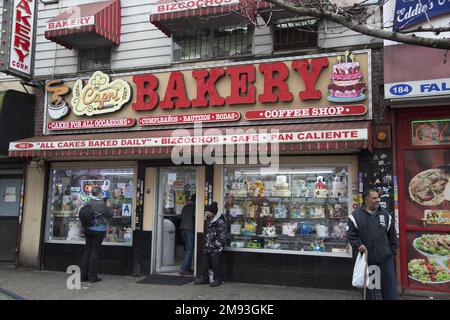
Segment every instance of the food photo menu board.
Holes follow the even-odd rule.
[[[450,151],[447,149],[428,149],[424,150],[411,150],[405,152],[405,187],[407,192],[406,201],[406,224],[409,226],[422,226],[428,228],[448,228],[450,232]]]
[[[408,280],[411,286],[442,291],[450,291],[450,264],[449,259],[450,253],[450,149],[424,149],[422,150],[409,150],[404,153],[404,170],[406,198],[405,203],[405,220],[407,229],[423,230],[415,232],[411,231],[406,234],[407,246]]]
[[[408,278],[411,285],[418,286],[441,291],[450,291],[450,235],[446,233],[429,232],[425,233],[421,232],[410,232],[407,236]]]

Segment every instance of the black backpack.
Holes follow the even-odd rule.
[[[82,225],[82,227],[89,227],[94,226],[96,222],[95,219],[95,212],[91,205],[87,204],[80,209],[79,214],[79,219]]]

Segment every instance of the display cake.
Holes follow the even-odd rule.
[[[336,176],[333,181],[332,185],[332,189],[330,195],[330,196],[334,198],[341,197],[345,195],[345,185],[340,179],[340,177]]]
[[[291,190],[289,189],[289,185],[287,182],[287,177],[285,176],[277,176],[277,182],[275,185],[275,187],[274,196],[279,197],[290,197],[291,195]]]
[[[327,188],[327,184],[323,181],[323,177],[318,175],[317,180],[314,186],[314,197],[319,198],[326,198],[328,193]]]
[[[262,235],[264,236],[271,237],[276,235],[276,230],[275,226],[265,226],[267,227],[262,227]]]

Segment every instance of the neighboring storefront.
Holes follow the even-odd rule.
[[[45,160],[47,173],[42,183],[45,187],[44,204],[43,223],[42,266],[47,269],[65,270],[69,264],[78,264],[83,247],[83,234],[77,219],[78,209],[89,200],[92,186],[99,185],[113,208],[114,217],[108,229],[101,257],[100,273],[131,274],[161,273],[179,271],[183,255],[183,243],[179,234],[179,215],[190,196],[196,193],[196,255],[193,267],[197,274],[203,239],[204,205],[216,200],[227,217],[229,226],[225,259],[226,280],[336,288],[351,287],[352,253],[345,239],[345,228],[348,215],[359,205],[360,181],[358,164],[363,150],[371,150],[372,87],[370,50],[209,65],[191,68],[165,69],[139,73],[109,76],[97,70],[89,79],[52,80],[46,83],[44,135],[12,142],[9,149],[9,156]],[[279,154],[279,166],[274,166]]]
[[[429,110],[424,114],[421,108],[413,108],[395,113],[398,125],[396,130],[398,146],[397,153],[397,165],[398,197],[404,201],[398,201],[398,206],[400,217],[401,260],[401,272],[402,286],[409,289],[450,292],[449,256],[450,232],[450,207],[449,203],[450,187],[450,149],[449,128],[450,124],[448,107],[436,107]]]
[[[385,94],[392,111],[395,154],[395,184],[397,189],[396,210],[400,224],[400,272],[401,286],[405,289],[450,292],[450,204],[450,138],[450,106],[448,102],[450,90],[450,67],[444,60],[445,50],[441,50],[402,45],[390,45],[385,47]]]
[[[8,159],[8,152],[9,142],[18,139],[27,137],[33,135],[34,129],[34,96],[14,90],[7,90],[0,93],[0,203],[0,261],[17,262],[22,217],[24,184],[26,163],[22,160],[12,159]]]

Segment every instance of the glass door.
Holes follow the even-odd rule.
[[[182,209],[192,195],[196,193],[197,185],[197,169],[190,167],[180,167],[176,168],[161,168],[159,172],[158,211],[156,222],[156,273],[169,272],[177,272],[181,270],[184,256],[184,242],[181,235],[180,226]]]

